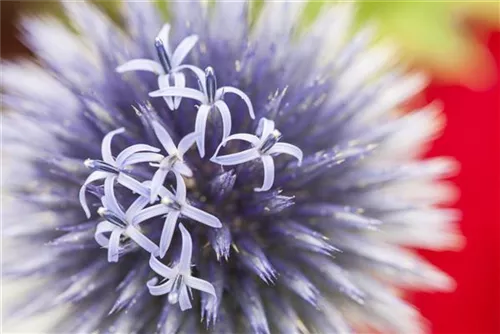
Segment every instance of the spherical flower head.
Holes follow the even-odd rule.
[[[442,118],[435,104],[408,113],[402,112],[401,105],[426,86],[423,74],[406,72],[398,66],[391,47],[371,44],[372,27],[352,32],[350,25],[354,8],[351,3],[326,7],[308,27],[301,25],[304,2],[265,2],[261,8],[252,2],[168,2],[170,17],[167,23],[154,3],[122,3],[120,25],[88,3],[64,2],[69,25],[52,18],[29,17],[23,20],[25,42],[37,57],[37,61],[4,62],[2,96],[6,112],[3,129],[4,174],[3,233],[14,247],[4,254],[3,275],[21,281],[36,276],[38,284],[25,283],[26,299],[19,298],[7,318],[13,322],[58,307],[67,309],[51,330],[59,332],[134,332],[295,333],[328,333],[372,329],[412,334],[426,328],[419,314],[396,290],[403,288],[449,289],[453,280],[417,256],[413,248],[443,249],[455,246],[460,238],[455,226],[458,213],[445,207],[454,196],[453,186],[441,180],[455,170],[455,163],[446,157],[420,161],[421,152],[442,128]]]

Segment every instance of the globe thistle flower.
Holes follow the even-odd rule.
[[[445,249],[460,241],[454,225],[458,213],[443,206],[454,197],[453,187],[440,180],[455,170],[454,161],[442,157],[421,162],[419,155],[442,127],[442,119],[435,105],[402,114],[400,106],[426,85],[423,75],[407,73],[393,58],[392,48],[370,45],[371,28],[349,34],[353,4],[339,4],[324,10],[307,28],[300,25],[304,2],[266,2],[261,8],[250,2],[209,2],[168,2],[171,19],[166,23],[153,3],[122,3],[120,26],[90,4],[64,2],[70,27],[52,18],[28,17],[23,22],[25,42],[37,56],[37,61],[3,62],[2,98],[6,111],[3,130],[4,174],[4,235],[12,250],[4,254],[3,275],[17,280],[37,278],[25,284],[26,299],[19,298],[8,319],[24,318],[59,307],[67,309],[52,328],[58,332],[117,332],[309,333],[351,332],[365,328],[413,333],[426,328],[417,311],[399,295],[398,288],[447,289],[453,285],[451,279],[415,254],[412,248]],[[179,45],[172,53],[170,45]]]

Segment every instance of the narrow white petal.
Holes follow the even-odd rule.
[[[149,145],[143,144],[137,144],[129,147],[125,149],[117,156],[116,161],[117,166],[122,167],[124,166],[124,161],[134,154],[142,151],[147,152],[156,152],[156,153],[160,151],[161,150],[157,148]]]
[[[226,155],[222,156],[215,156],[211,158],[211,161],[218,164],[227,166],[236,165],[251,161],[261,156],[256,148],[252,148],[244,151]]]
[[[185,284],[193,289],[194,289],[210,294],[214,299],[212,304],[216,302],[217,298],[215,291],[215,290],[212,284],[204,280],[191,276],[184,276]]]
[[[102,200],[104,206],[119,217],[124,219],[125,214],[117,200],[115,194],[114,188],[116,177],[114,174],[113,176],[107,177],[104,182],[104,191],[105,195]]]
[[[131,222],[134,226],[143,222],[151,218],[160,216],[165,214],[169,212],[170,210],[169,208],[162,204],[158,204],[149,207],[140,211],[134,218],[132,222]]]
[[[258,128],[257,126],[256,134],[263,140],[264,140],[274,131],[275,127],[274,121],[265,118],[261,118],[259,121]]]
[[[170,268],[161,262],[152,254],[150,258],[149,265],[151,269],[159,275],[167,279],[173,279],[177,276],[178,272],[177,270]]]
[[[299,167],[302,162],[303,158],[303,153],[301,149],[294,145],[286,143],[277,143],[269,150],[269,154],[278,154],[282,153],[294,156],[298,161],[298,166],[299,164]]]
[[[193,99],[203,103],[206,101],[205,95],[201,92],[197,90],[190,88],[186,88],[170,87],[168,88],[161,89],[149,93],[149,96],[154,97],[162,97],[166,96],[177,97],[183,97]]]
[[[98,244],[102,247],[107,248],[109,243],[109,238],[104,235],[115,230],[119,228],[113,224],[110,223],[106,221],[102,221],[97,225],[96,230],[94,236],[94,238]]]
[[[171,87],[170,84],[170,74],[165,74],[158,76],[157,81],[159,89],[162,89]]]
[[[120,246],[119,248],[120,238],[123,231],[122,229],[115,229],[111,234],[109,241],[108,250],[108,262],[118,262],[119,258]]]
[[[158,75],[160,75],[164,73],[162,66],[157,62],[147,59],[136,59],[129,61],[124,64],[117,67],[116,70],[118,73],[122,73],[132,71],[145,71],[152,72]]]
[[[206,92],[205,74],[203,70],[195,66],[191,65],[180,65],[174,70],[181,71],[185,69],[189,70],[194,73],[198,82],[201,86],[200,89],[201,87],[202,92]]]
[[[165,187],[161,187],[163,188],[160,188],[159,194],[161,198],[166,197],[172,200],[172,201],[176,199],[175,195],[167,189]]]
[[[218,148],[218,151],[221,147],[226,146],[226,145],[229,141],[234,140],[241,140],[250,143],[255,146],[259,146],[260,144],[260,139],[256,136],[251,134],[241,133],[239,134],[234,134],[229,136],[222,141]]]
[[[190,274],[191,270],[192,252],[192,240],[190,234],[183,225],[184,224],[179,224],[179,228],[181,232],[182,238],[182,247],[180,256],[179,261],[179,271],[183,273]]]
[[[255,116],[252,104],[250,99],[245,93],[235,87],[225,86],[220,88],[217,91],[217,96],[221,96],[224,94],[228,93],[232,93],[240,97],[245,103],[247,105],[249,114],[252,119],[255,119]]]
[[[169,45],[169,40],[170,24],[167,23],[163,25],[160,31],[156,37],[160,39],[163,43],[164,47],[165,47],[168,54],[170,54]]]
[[[150,162],[148,163],[161,161],[163,159],[163,155],[159,154],[160,153],[145,152],[141,152],[135,154],[131,156],[126,160],[124,161],[123,166],[124,167],[140,163],[144,163],[148,162]]]
[[[180,290],[179,303],[179,305],[182,311],[193,308],[192,307],[192,306],[189,295],[187,286],[184,283]]]
[[[174,164],[173,169],[176,173],[178,173],[187,177],[191,177],[193,176],[193,172],[192,171],[186,163],[178,161]]]
[[[191,35],[181,41],[181,42],[177,47],[173,54],[172,59],[172,66],[175,67],[179,66],[187,55],[192,49],[194,47],[198,40],[198,36],[196,35]]]
[[[138,181],[127,175],[123,173],[118,174],[117,182],[119,183],[133,192],[145,197],[149,197],[149,189]]]
[[[160,244],[160,257],[163,258],[170,246],[180,212],[176,211],[172,211],[167,214],[167,218],[165,219],[161,235]]]
[[[151,240],[141,233],[141,232],[131,225],[129,225],[126,230],[126,234],[143,249],[145,250],[154,256],[158,254],[159,250],[158,246],[151,241]]]
[[[110,132],[104,136],[101,146],[101,150],[103,161],[110,164],[114,166],[115,164],[112,154],[111,149],[111,143],[112,139],[116,134],[120,134],[124,132],[125,130],[124,128],[120,128],[118,129]]]
[[[263,186],[260,188],[255,188],[254,190],[258,192],[270,190],[274,182],[275,172],[274,166],[274,162],[272,157],[268,155],[263,155],[262,158],[264,177]]]
[[[174,83],[175,87],[177,87],[184,88],[186,85],[186,79],[184,74],[182,73],[173,73],[174,79]],[[179,97],[175,97],[174,100],[174,110],[177,110],[179,107],[182,99]]]
[[[169,155],[174,155],[177,153],[177,149],[173,140],[166,129],[159,123],[157,121],[153,121],[152,123],[153,129],[158,139]]]
[[[90,218],[91,214],[86,201],[86,189],[89,184],[98,180],[104,179],[108,177],[114,175],[109,173],[100,171],[95,171],[90,174],[87,178],[82,186],[79,191],[79,200],[82,207],[85,213],[87,218]]]
[[[175,197],[177,201],[181,204],[185,203],[186,201],[186,187],[185,182],[181,175],[179,173],[175,173],[176,183],[176,192]]]
[[[218,154],[221,148],[226,146],[229,141],[234,140],[240,140],[245,141],[250,143],[255,147],[259,146],[260,144],[260,139],[254,135],[242,133],[241,134],[237,134],[231,135],[223,139],[217,148],[211,160],[215,158]]]
[[[171,279],[162,284],[156,285],[158,283],[158,279],[156,277],[151,279],[147,282],[147,286],[151,295],[158,296],[167,294],[171,291],[174,281],[175,280]]]
[[[161,168],[154,173],[151,183],[150,190],[150,195],[149,200],[151,204],[155,202],[158,198],[158,195],[160,190],[163,185],[167,175],[168,175],[169,171],[169,170]]]
[[[219,219],[216,217],[212,215],[193,206],[185,204],[180,212],[187,217],[206,225],[207,225],[214,228],[220,228],[222,225]]]
[[[223,125],[223,139],[227,138],[230,134],[232,125],[231,114],[229,109],[227,105],[224,101],[220,100],[219,100],[214,103],[217,108],[218,109],[222,119]]]
[[[208,116],[210,112],[212,107],[208,105],[202,104],[199,108],[197,114],[195,122],[195,131],[198,135],[197,140],[197,145],[199,152],[201,158],[203,158],[205,154],[205,136]]]
[[[134,218],[149,202],[148,198],[141,196],[139,196],[129,207],[125,213],[126,219],[128,223],[133,223],[131,222],[135,219]]]
[[[158,85],[159,89],[164,89],[169,88],[171,87],[170,82],[170,74],[166,74],[164,75],[160,75],[158,78]],[[166,102],[169,109],[173,111],[175,110],[174,98],[172,97],[164,97],[165,102]]]
[[[195,132],[191,132],[193,133],[188,134],[181,139],[178,145],[178,153],[181,159],[182,159],[184,155],[191,147],[195,142],[198,136],[200,135]]]

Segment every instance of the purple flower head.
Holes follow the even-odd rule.
[[[30,17],[23,20],[24,39],[38,61],[3,62],[2,97],[6,111],[3,129],[4,191],[3,236],[16,250],[4,252],[3,275],[22,284],[27,277],[37,279],[22,286],[27,298],[18,298],[7,318],[13,322],[53,309],[66,309],[48,332],[191,333],[330,333],[354,331],[368,326],[382,332],[415,333],[424,328],[420,314],[396,292],[398,288],[445,290],[452,286],[452,279],[417,256],[413,248],[448,249],[461,240],[455,224],[458,214],[445,206],[453,199],[454,187],[441,180],[456,169],[453,161],[444,157],[421,161],[421,153],[442,127],[442,117],[434,104],[403,114],[399,106],[425,87],[425,76],[407,72],[398,66],[390,46],[371,43],[372,29],[362,29],[351,35],[352,4],[329,4],[309,25],[303,25],[303,2],[270,1],[258,6],[252,1],[168,1],[169,23],[153,2],[123,2],[119,20],[113,20],[90,3],[63,2],[71,28],[52,17]]]

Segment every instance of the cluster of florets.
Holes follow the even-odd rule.
[[[88,185],[97,181],[103,182],[102,206],[97,209],[98,215],[104,219],[96,226],[95,239],[100,246],[108,249],[108,262],[119,262],[119,256],[138,246],[151,254],[149,264],[151,269],[164,279],[153,278],[146,283],[152,296],[168,294],[168,301],[173,304],[178,302],[182,311],[191,308],[191,288],[210,294],[212,305],[216,304],[217,297],[212,284],[191,275],[192,240],[189,232],[182,224],[177,222],[179,218],[189,219],[216,229],[222,226],[220,220],[215,216],[198,208],[187,200],[186,178],[193,177],[193,171],[184,159],[184,155],[195,143],[201,158],[205,156],[205,131],[210,113],[218,112],[222,120],[222,139],[210,161],[223,166],[234,166],[257,159],[262,161],[264,176],[263,185],[254,191],[269,191],[274,183],[274,167],[273,156],[282,153],[291,155],[302,162],[302,151],[294,145],[278,142],[282,135],[274,126],[274,122],[265,118],[259,120],[256,135],[244,133],[231,134],[231,114],[228,106],[224,101],[225,94],[234,94],[240,97],[246,104],[250,118],[255,118],[251,101],[245,93],[234,87],[218,87],[214,70],[210,66],[204,70],[191,65],[181,65],[184,59],[197,42],[198,37],[194,35],[185,38],[172,53],[168,45],[169,24],[165,24],[155,40],[158,62],[146,59],[134,59],[117,68],[117,72],[138,71],[149,71],[158,75],[158,90],[150,93],[150,97],[163,97],[170,110],[177,110],[183,98],[197,100],[199,104],[193,132],[182,138],[177,145],[159,119],[152,120],[153,129],[166,154],[159,148],[144,144],[136,144],[128,147],[114,157],[111,150],[112,137],[125,131],[123,127],[107,134],[102,141],[102,160],[86,160],[85,165],[93,171],[86,180],[80,190],[80,202],[88,218],[92,216],[85,199]],[[141,225],[148,220],[160,216],[166,216],[158,245],[141,232]],[[169,249],[177,224],[182,235],[182,247],[177,261],[168,266],[161,261]],[[135,193],[137,197],[125,211],[115,195],[115,188],[118,184]],[[134,178],[133,166],[144,164],[156,169],[151,180],[141,182]],[[227,143],[233,140],[248,142],[251,146],[243,151],[220,155]],[[186,87],[188,73],[198,81],[198,88]],[[167,177],[172,172],[176,184],[170,184]],[[170,186],[176,191],[169,191]]]

